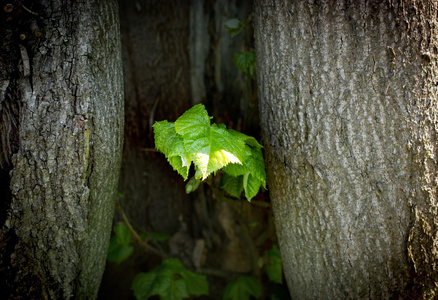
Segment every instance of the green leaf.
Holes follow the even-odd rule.
[[[210,292],[209,291],[208,283],[205,276],[190,271],[186,269],[180,272],[180,273],[182,277],[185,281],[187,286],[187,289],[189,294],[198,296],[201,295],[206,295]]]
[[[171,280],[169,281],[169,285],[167,287],[163,292],[158,295],[160,295],[162,300],[181,300],[190,296],[187,290],[186,281],[181,279],[177,279],[179,280]]]
[[[281,284],[282,284],[282,260],[280,251],[277,245],[275,244],[274,244],[271,249],[272,250],[267,251],[267,256],[270,262],[266,264],[266,271],[269,279],[274,282]]]
[[[230,29],[236,29],[240,27],[241,25],[239,21],[239,19],[235,18],[231,18],[233,19],[228,19],[228,20],[224,22],[224,26]]]
[[[186,269],[182,263],[177,258],[170,258],[162,261],[162,263],[148,273],[141,273],[136,276],[132,285],[132,288],[137,299],[146,299],[154,295],[159,295],[162,300],[178,300],[189,297],[191,295],[201,295],[208,294],[208,284],[205,276],[197,274]]]
[[[127,259],[132,254],[134,250],[133,246],[129,245],[122,245],[117,242],[117,240],[116,236],[112,236],[110,240],[110,244],[108,250],[107,256],[107,260],[110,262],[116,263],[120,263]]]
[[[269,264],[266,264],[266,271],[269,279],[274,282],[281,284],[282,284],[282,268],[281,264],[277,263],[273,263]]]
[[[209,175],[221,169],[230,176],[240,177],[240,179],[233,179],[225,177],[222,187],[232,196],[239,197],[242,185],[246,197],[249,201],[257,194],[260,187],[266,188],[266,176],[262,148],[256,139],[234,130],[228,130],[224,124],[210,124],[211,119],[202,104],[197,104],[187,111],[173,123],[163,121],[154,123],[155,141],[157,149],[164,153],[172,167],[187,180],[191,163],[193,162],[196,170],[195,176],[186,186],[186,193],[194,191],[198,186],[201,180],[205,180]]]
[[[255,54],[253,50],[252,51],[240,52],[235,52],[233,56],[233,59],[236,66],[241,70],[251,77],[254,77],[255,65],[256,61],[255,60]]]
[[[118,223],[114,225],[114,229],[116,240],[117,238],[117,243],[121,245],[128,245],[131,243],[132,239],[132,233],[125,223]]]
[[[228,33],[233,37],[239,34],[246,25],[247,24],[243,21],[236,18],[235,18],[225,21],[224,25]]]
[[[132,241],[132,234],[128,227],[123,223],[117,223],[113,229],[115,234],[111,237],[109,246],[107,256],[108,261],[116,263],[120,263],[128,258],[133,252],[134,248],[130,244]]]
[[[223,129],[227,129],[226,125],[222,123],[216,125],[218,126],[218,127]]]
[[[209,135],[210,119],[205,108],[202,104],[197,104],[188,110],[181,116],[176,120],[175,125],[175,131],[183,137],[184,139],[195,140],[199,137],[203,137]]]
[[[259,180],[264,188],[266,188],[266,177],[265,164],[262,151],[261,148],[257,147],[252,147],[251,150],[251,155],[244,160],[244,163],[251,172],[252,175]]]
[[[221,182],[221,187],[230,195],[236,198],[240,198],[240,196],[243,190],[243,176],[231,176],[226,173],[222,175]]]
[[[185,268],[181,261],[179,259],[175,258],[170,258],[162,261],[162,266],[166,268],[164,269],[168,269],[172,271],[173,272],[178,273],[182,270],[185,270]]]
[[[211,173],[215,172],[230,163],[234,163],[241,164],[244,154],[244,143],[239,139],[234,138],[226,129],[219,127],[215,124],[210,126],[210,119],[207,112],[202,104],[198,104],[187,111],[179,118],[175,121],[175,129],[177,133],[181,135],[184,140],[184,146],[200,173],[203,180],[207,178]]]
[[[230,163],[222,169],[225,173],[231,176],[238,177],[236,176],[241,176],[249,172],[248,168],[245,166],[240,164],[236,164]]]
[[[223,171],[227,174],[233,176],[239,176],[243,175],[243,187],[245,191],[245,196],[249,202],[258,192],[261,186],[266,187],[266,175],[264,162],[263,155],[261,148],[257,146],[251,147],[247,145],[245,147],[245,156],[243,160],[243,165],[230,164],[223,168]]]
[[[256,177],[249,173],[248,173],[244,175],[243,180],[243,185],[245,192],[245,196],[249,202],[252,198],[258,194],[259,188],[260,188],[262,184]]]
[[[154,129],[155,147],[165,155],[168,161],[177,172],[186,180],[188,176],[189,168],[190,170],[191,161],[188,154],[185,149],[183,139],[180,135],[176,133],[175,128],[175,124],[164,120],[165,121],[156,122],[153,126]]]
[[[195,177],[190,178],[189,182],[186,185],[185,189],[187,194],[188,194],[196,190],[199,186],[201,182],[201,181],[194,176]]]
[[[246,276],[240,276],[235,280],[230,282],[225,288],[223,296],[223,300],[230,300],[228,299],[237,300],[244,300],[249,299],[251,295],[256,298],[260,298],[262,289],[260,284],[254,277]]]
[[[189,158],[186,159],[188,160],[183,160],[181,156],[172,156],[174,157],[169,157],[168,160],[169,163],[173,168],[176,171],[185,179],[183,180],[187,180],[189,172],[191,162]]]
[[[151,296],[152,296],[154,292],[152,288],[155,283],[155,280],[157,276],[158,275],[154,272],[150,272],[148,273],[140,273],[136,275],[133,281],[131,289],[132,289],[136,298],[136,299],[140,300],[147,299]]]
[[[257,140],[253,137],[246,135],[240,132],[236,131],[232,129],[228,129],[229,133],[235,137],[240,139],[246,143],[248,145],[252,147],[256,147],[263,148],[263,146],[259,144]]]
[[[267,255],[270,260],[280,261],[281,262],[282,260],[281,253],[279,248],[277,244],[273,244],[271,249],[267,251]]]

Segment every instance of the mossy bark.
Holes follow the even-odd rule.
[[[9,136],[1,140],[13,143],[12,151],[5,154],[5,164],[9,169],[9,197],[1,201],[9,209],[0,233],[2,257],[0,271],[1,298],[52,299],[95,299],[104,268],[114,208],[115,193],[119,175],[123,135],[123,85],[117,1],[68,1],[52,0],[35,3],[31,1],[18,2],[11,15],[16,19],[17,26],[4,27],[2,33],[7,39],[9,47],[1,49],[1,67],[8,71],[1,73],[0,81],[2,88],[0,103],[13,102],[18,108],[16,129],[17,142]],[[23,32],[27,33],[24,39],[16,37]],[[9,134],[2,130],[1,135]]]
[[[436,190],[438,113],[437,108],[437,4],[433,1],[270,1],[258,0],[254,14],[260,107],[268,176],[268,181],[288,284],[293,299],[431,299],[437,296],[438,260],[438,215]]]

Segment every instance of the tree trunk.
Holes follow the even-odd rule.
[[[255,12],[255,29],[260,106],[270,193],[272,198],[277,229],[288,283],[293,299],[430,299],[437,296],[438,239],[437,232],[438,216],[436,191],[437,150],[437,5],[435,1],[328,1],[324,2],[257,0]]]
[[[9,212],[0,219],[4,224],[0,232],[0,299],[92,299],[96,298],[104,268],[114,207],[115,193],[119,175],[123,135],[123,86],[117,1],[69,1],[53,0],[34,3],[30,1],[11,1],[15,6],[4,6],[2,14],[0,62],[1,158],[1,179],[2,205]]]

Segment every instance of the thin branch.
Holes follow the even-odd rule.
[[[123,219],[126,225],[132,233],[134,237],[135,240],[143,247],[146,252],[150,252],[157,255],[162,257],[163,258],[168,258],[169,256],[165,253],[153,247],[147,243],[142,240],[141,238],[132,226],[129,221],[121,206],[119,199],[118,197],[116,201],[117,208]]]
[[[23,9],[24,9],[28,12],[33,15],[38,16],[38,13],[32,11],[28,8],[25,6],[24,5],[22,2],[19,2]]]

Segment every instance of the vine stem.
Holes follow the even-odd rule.
[[[163,258],[168,258],[169,256],[165,253],[153,247],[147,243],[143,241],[139,235],[130,223],[126,215],[123,210],[118,197],[116,199],[116,204],[117,208],[123,219],[126,225],[132,233],[134,237],[135,240],[143,247],[146,252],[150,252],[157,255],[162,257]]]
[[[22,6],[22,8],[28,12],[33,15],[38,16],[38,13],[32,11],[28,8],[25,6],[23,6],[25,5],[21,2],[18,3]]]

